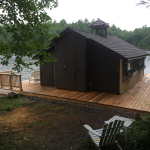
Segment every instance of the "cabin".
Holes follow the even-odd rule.
[[[148,54],[144,51],[114,36],[107,35],[107,28],[110,26],[102,20],[98,20],[89,25],[91,29],[91,33],[82,31],[75,29],[69,27],[62,32],[58,38],[54,38],[47,51],[47,53],[51,53],[55,57],[57,61],[53,63],[44,62],[44,63],[40,68],[40,82],[42,86],[52,86],[56,87],[60,89],[85,92],[90,91],[102,92],[120,94],[124,93],[127,90],[144,75],[145,59]],[[43,62],[42,56],[35,56],[40,58]]]

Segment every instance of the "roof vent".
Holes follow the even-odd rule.
[[[95,30],[95,34],[100,35],[102,37],[107,38],[107,27],[108,29],[109,25],[103,21],[99,19],[98,20],[90,24],[89,26],[92,30],[91,31],[93,34]]]

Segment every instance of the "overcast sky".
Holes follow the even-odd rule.
[[[59,6],[49,11],[47,11],[52,20],[56,20],[58,22],[63,19],[64,19],[69,23],[76,22],[80,19],[84,20],[86,17],[90,22],[92,19],[96,19],[99,18],[107,23],[111,24],[109,25],[115,24],[115,25],[123,30],[128,30],[128,31],[136,29],[134,28],[139,28],[145,25],[149,26],[150,28],[150,8],[145,9],[145,6],[136,6],[136,4],[141,0],[58,0]]]

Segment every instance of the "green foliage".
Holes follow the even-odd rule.
[[[108,28],[108,35],[116,36],[116,37],[120,38],[125,41],[141,49],[145,50],[150,49],[150,27],[144,26],[141,28],[135,29],[134,31],[130,31],[122,30],[119,28],[117,28],[114,24]],[[66,19],[62,19],[58,24],[56,21],[53,21],[53,24],[57,25],[56,26],[50,29],[50,33],[55,34],[59,34],[68,27],[71,27],[75,29],[81,30],[87,32],[91,32],[91,29],[88,27],[94,20],[95,22],[94,18],[91,22],[87,19],[83,20],[79,20],[76,22],[71,23],[73,24],[66,24],[68,23],[64,20]]]
[[[1,60],[1,64],[4,65],[8,65],[9,61],[14,54],[16,57],[14,67],[13,69],[18,71],[19,73],[24,67],[29,68],[31,68],[32,63],[31,62],[27,63],[22,60],[23,57],[26,56],[30,58],[34,59],[35,54],[38,54],[43,55],[44,60],[50,62],[52,58],[53,60],[54,58],[50,55],[52,54],[47,54],[43,51],[40,51],[47,48],[48,42],[49,40],[57,36],[54,34],[47,34],[47,31],[49,31],[49,28],[54,27],[54,24],[51,23],[47,24],[47,22],[52,19],[47,15],[47,14],[43,8],[52,9],[53,7],[57,7],[58,3],[57,0],[36,0],[32,1],[26,0],[21,1],[19,0],[2,0],[4,1],[0,1],[0,8],[2,9],[2,13],[0,15],[0,34],[1,32],[0,39],[0,55],[2,56]],[[39,60],[35,62],[36,65],[40,63],[40,60]]]
[[[13,70],[17,70],[19,73],[24,67],[28,68],[32,68],[33,63],[30,62],[24,62],[22,58],[26,56],[34,60],[34,56],[37,54],[42,55],[44,59],[44,61],[49,62],[56,62],[55,58],[51,54],[41,50],[48,49],[48,44],[52,43],[52,39],[56,37],[64,30],[68,27],[70,27],[87,32],[90,32],[91,30],[88,26],[96,20],[89,21],[87,18],[84,20],[80,19],[76,22],[73,22],[69,25],[64,18],[58,23],[54,20],[53,22],[51,19],[45,12],[44,8],[52,9],[52,8],[57,6],[58,4],[57,0],[40,0],[30,1],[26,0],[24,1],[14,0],[10,2],[9,0],[4,1],[0,1],[0,6],[4,13],[0,14],[0,55],[2,56],[1,61],[1,65],[8,65],[9,61],[14,54],[16,58]],[[144,50],[150,49],[150,27],[144,26],[141,28],[135,29],[134,31],[130,31],[122,30],[113,24],[113,25],[108,28],[108,35],[115,36],[137,47]],[[39,59],[34,62],[35,65],[42,64],[44,63]]]
[[[134,130],[134,134],[129,134],[129,149],[140,150],[149,150],[150,148],[150,139],[149,141],[150,133],[150,116],[146,116],[148,117],[143,117],[143,119],[139,122],[134,122],[133,127],[134,125],[135,132]]]

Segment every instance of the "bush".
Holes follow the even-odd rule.
[[[80,144],[80,148],[79,146],[78,150],[96,150],[96,148],[95,147],[91,141],[92,140],[86,139],[84,139]]]
[[[147,117],[142,116],[142,120],[138,122],[139,121],[135,121],[133,124],[134,128],[134,134],[129,134],[128,138],[129,142],[129,149],[140,150],[150,150],[150,138],[149,140],[150,136],[150,116],[145,116]]]

